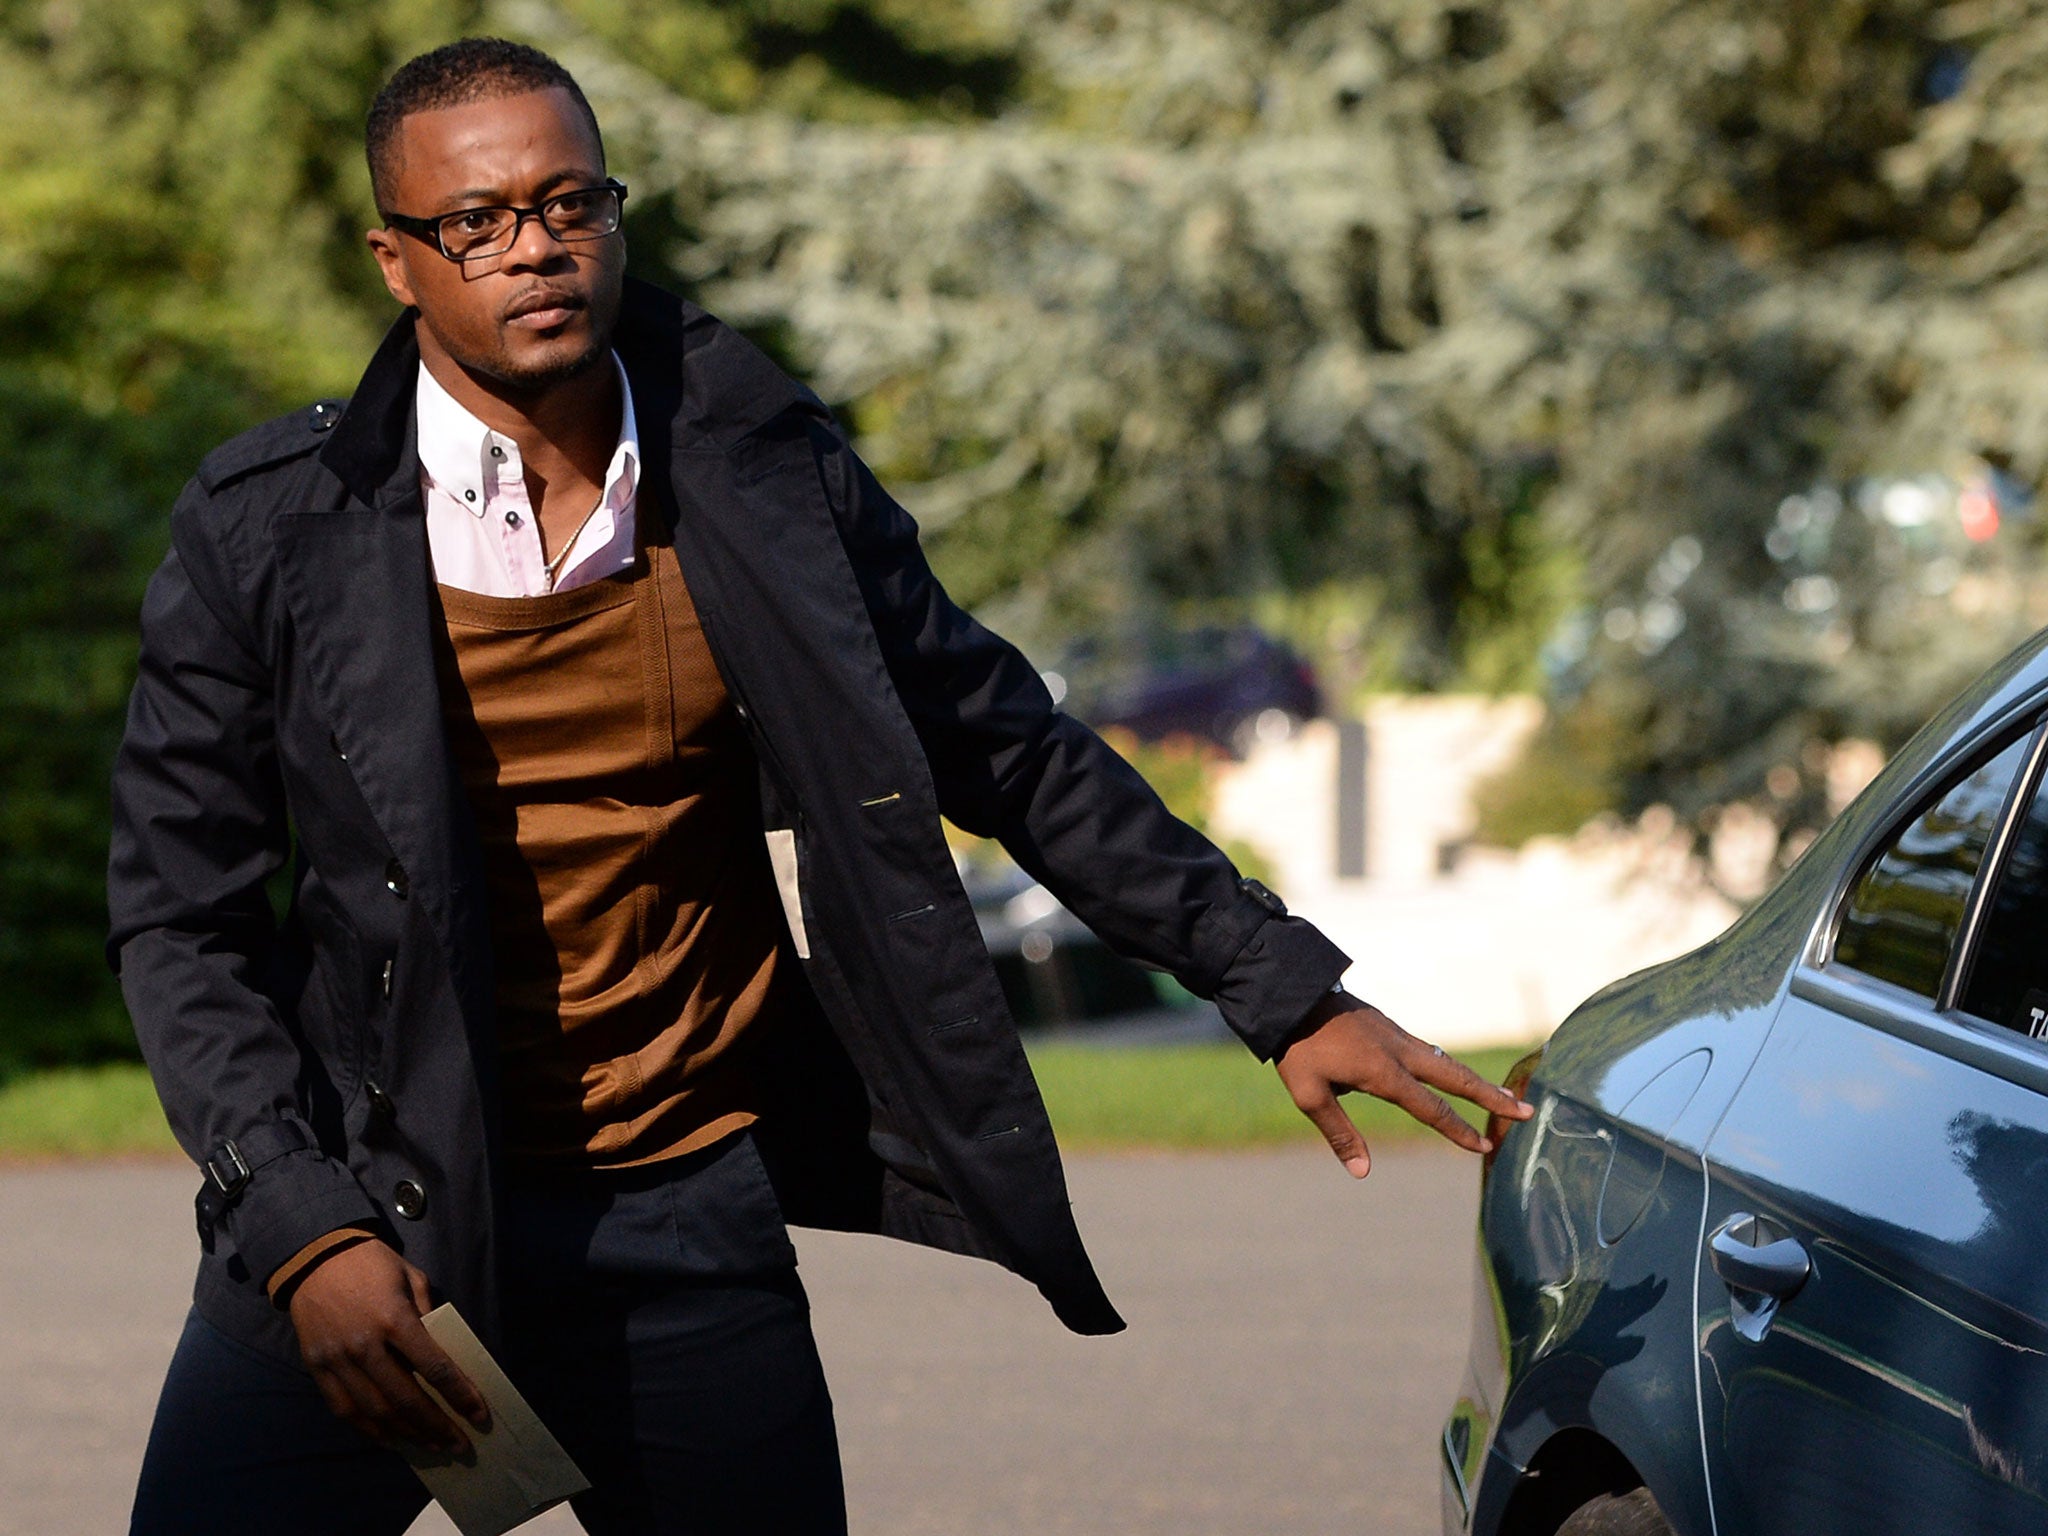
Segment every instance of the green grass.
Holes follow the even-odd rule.
[[[174,1155],[179,1151],[170,1134],[146,1070],[140,1064],[119,1063],[87,1068],[58,1069],[24,1075],[0,1085],[0,1157],[11,1160],[128,1155]]]
[[[1235,1043],[1119,1048],[1060,1041],[1035,1044],[1028,1051],[1062,1145],[1075,1149],[1136,1148],[1218,1149],[1317,1140],[1317,1134],[1292,1105],[1269,1066],[1259,1063]],[[134,1063],[31,1073],[0,1086],[0,1157],[11,1161],[177,1153],[145,1070]],[[1343,1101],[1370,1143],[1432,1134],[1393,1106],[1352,1094]],[[1468,1052],[1466,1060],[1497,1082],[1524,1048]]]
[[[1293,1105],[1270,1066],[1255,1060],[1236,1042],[1133,1048],[1108,1048],[1064,1041],[1031,1045],[1029,1055],[1061,1144],[1069,1148],[1225,1148],[1293,1142],[1320,1144],[1319,1134]],[[1371,1146],[1390,1138],[1435,1136],[1395,1106],[1353,1093],[1341,1100]],[[1461,1053],[1479,1073],[1497,1082],[1528,1047],[1511,1047]],[[1475,1109],[1467,1116],[1477,1124],[1481,1116]]]

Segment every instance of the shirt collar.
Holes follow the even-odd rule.
[[[420,464],[432,484],[480,519],[484,515],[488,498],[501,473],[522,473],[517,445],[510,439],[494,432],[450,395],[422,361],[418,367],[416,410]],[[633,397],[624,367],[614,351],[611,358],[618,372],[621,394],[620,435],[606,473],[600,502],[619,509],[635,495],[640,455]]]

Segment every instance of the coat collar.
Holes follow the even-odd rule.
[[[697,306],[644,282],[627,278],[612,343],[625,366],[637,407],[644,462],[659,472],[671,452],[729,449],[794,406],[821,409],[811,392],[795,382],[753,344]],[[406,309],[390,327],[319,457],[358,502],[371,508],[416,491],[418,467],[414,408],[419,357],[416,310]]]
[[[417,491],[416,425],[414,403],[419,356],[415,330],[418,311],[408,308],[392,323],[320,454],[320,462],[341,481],[355,499],[368,507],[382,504],[393,487]]]

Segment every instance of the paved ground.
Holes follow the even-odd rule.
[[[802,1234],[798,1242],[842,1426],[853,1530],[866,1536],[1283,1536],[1422,1536],[1436,1530],[1436,1432],[1458,1381],[1468,1323],[1476,1165],[1448,1149],[1390,1148],[1365,1187],[1353,1187],[1326,1155],[1307,1149],[1279,1153],[1075,1158],[1071,1173],[1078,1217],[1131,1330],[1108,1340],[1067,1336],[1029,1288],[990,1267],[877,1240]],[[96,1165],[0,1172],[0,1536],[99,1536],[122,1529],[156,1387],[181,1319],[194,1254],[188,1170],[160,1165]],[[563,1536],[581,1529],[561,1510],[525,1528],[536,1536]],[[413,1536],[452,1530],[431,1510]]]

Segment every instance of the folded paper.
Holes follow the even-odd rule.
[[[544,1425],[452,1305],[443,1305],[422,1317],[429,1334],[478,1388],[490,1410],[491,1428],[481,1431],[453,1409],[423,1378],[417,1378],[430,1397],[462,1425],[473,1449],[461,1458],[415,1450],[407,1453],[414,1470],[463,1536],[500,1536],[591,1486],[572,1459]]]

